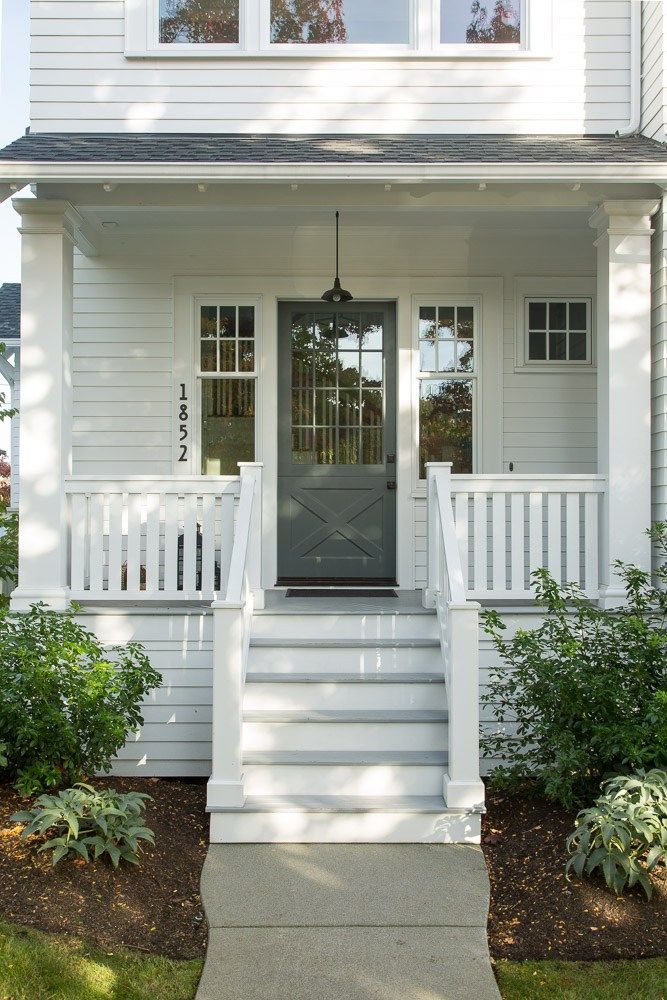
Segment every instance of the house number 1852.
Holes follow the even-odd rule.
[[[181,383],[180,387],[179,410],[178,417],[180,452],[178,462],[188,462],[188,436],[189,406],[185,383]]]

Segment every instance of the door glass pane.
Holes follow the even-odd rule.
[[[161,43],[202,44],[237,44],[239,40],[239,0],[159,0],[159,27]]]
[[[292,452],[295,464],[343,465],[381,464],[384,444],[382,427],[384,407],[383,380],[383,361],[384,325],[382,313],[345,312],[335,315],[294,314],[292,325]],[[312,436],[300,433],[305,429],[313,430]],[[362,350],[369,344],[375,349]],[[370,432],[362,435],[362,427]]]
[[[521,0],[441,0],[441,42],[447,44],[519,44],[521,40]]]
[[[202,475],[238,475],[238,462],[254,462],[255,450],[255,379],[214,379],[202,379]]]
[[[272,43],[313,44],[407,44],[410,40],[410,0],[383,0],[380,6],[377,0],[271,0],[271,39]]]
[[[423,379],[420,384],[419,440],[420,478],[425,478],[426,473],[425,466],[427,462],[453,461],[453,473],[472,473],[472,380],[458,378],[441,380]]]

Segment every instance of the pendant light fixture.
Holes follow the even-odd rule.
[[[333,287],[325,292],[322,296],[323,301],[334,303],[343,303],[351,301],[353,297],[352,293],[342,288],[339,273],[339,217],[340,213],[336,210],[336,275]]]

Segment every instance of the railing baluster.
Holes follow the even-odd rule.
[[[469,578],[469,493],[455,493],[455,521],[457,538],[461,559],[461,563],[465,587],[468,588]]]
[[[221,585],[220,589],[222,594],[226,593],[232,553],[235,527],[234,523],[235,517],[235,497],[230,494],[222,494],[221,499],[220,557],[221,579]]]
[[[164,592],[170,594],[175,594],[177,590],[178,548],[178,493],[172,492],[165,496],[164,549]]]
[[[160,514],[161,498],[159,494],[149,493],[146,497],[146,591],[148,595],[156,595],[159,591],[160,547]]]
[[[205,495],[202,499],[201,541],[202,549],[201,589],[204,595],[212,598],[215,591],[215,502],[216,498],[212,495]]]
[[[585,552],[584,561],[585,587],[587,595],[593,599],[599,597],[599,494],[589,494],[585,496],[584,506],[585,516]]]
[[[580,499],[578,494],[568,493],[566,497],[566,582],[574,582],[579,584],[581,575],[580,558]]]
[[[109,509],[108,562],[108,591],[114,593],[119,593],[121,589],[121,581],[123,528],[122,509],[122,494],[115,493],[109,497]]]
[[[525,573],[525,556],[526,546],[525,523],[525,493],[513,493],[511,496],[510,529],[511,559],[510,570],[510,591],[515,592],[524,592],[526,588]]]
[[[474,592],[483,593],[488,590],[488,524],[487,493],[474,493],[474,533],[473,537],[474,569]]]
[[[542,493],[531,492],[529,498],[529,579],[528,584],[530,589],[530,574],[544,565],[543,554],[543,497]]]
[[[197,570],[197,499],[195,495],[189,494],[184,497],[183,551],[183,590],[185,594],[194,594],[198,591]]]
[[[127,537],[126,570],[126,588],[129,593],[135,593],[140,592],[142,516],[143,499],[141,494],[133,492],[128,494],[127,503],[128,532]]]
[[[557,582],[562,582],[562,540],[561,517],[561,494],[552,492],[547,495],[547,568]]]
[[[506,530],[506,506],[505,493],[494,493],[492,497],[492,588],[497,593],[503,593],[506,589],[507,563]]]
[[[90,592],[100,596],[103,592],[104,548],[104,496],[99,494],[90,497],[90,527],[89,550],[90,561],[89,568]]]
[[[80,494],[71,497],[71,551],[70,560],[71,588],[74,594],[82,594],[86,588],[86,547],[88,535],[88,521],[90,497]]]

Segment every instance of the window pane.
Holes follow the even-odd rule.
[[[200,315],[201,319],[201,335],[202,339],[215,339],[217,336],[217,306],[202,306]]]
[[[584,302],[573,302],[569,304],[569,328],[572,330],[585,331],[587,328],[587,304]]]
[[[314,464],[314,430],[306,428],[297,428],[292,430],[292,462],[297,465]]]
[[[315,430],[315,462],[319,465],[332,465],[336,463],[336,429],[332,427],[319,429]]]
[[[239,40],[239,0],[159,0],[160,43],[219,44],[237,44]]]
[[[298,426],[302,425],[309,426],[313,424],[313,395],[312,390],[293,390],[292,395],[292,424]]]
[[[316,389],[315,394],[315,421],[316,425],[335,426],[336,422],[337,406],[337,394],[335,389]]]
[[[383,355],[380,353],[370,353],[364,352],[362,355],[362,385],[366,387],[378,387],[382,385],[383,379]]]
[[[220,372],[234,372],[237,370],[236,365],[236,342],[224,340],[219,342],[220,354]]]
[[[248,379],[203,379],[202,384],[202,475],[238,475],[238,462],[254,461],[255,453],[255,381]]]
[[[529,360],[547,360],[546,341],[546,332],[541,332],[530,332],[529,337]]]
[[[365,390],[362,394],[362,423],[366,426],[380,426],[383,422],[383,394],[381,390]]]
[[[353,390],[341,390],[339,394],[338,415],[339,425],[344,426],[359,426],[360,420],[360,406],[359,391],[355,389]]]
[[[361,344],[362,348],[368,350],[383,350],[383,316],[380,312],[379,314],[371,314],[363,318]]]
[[[458,361],[458,371],[473,371],[473,341],[460,341],[457,343]]]
[[[549,360],[553,361],[566,360],[566,332],[549,332]]]
[[[551,302],[549,305],[549,330],[565,330],[566,326],[567,306],[565,302]]]
[[[463,338],[472,339],[473,335],[473,308],[468,306],[460,306],[457,310],[457,336]]]
[[[201,343],[201,370],[207,372],[214,372],[218,370],[217,357],[217,345],[216,341],[204,340]]]
[[[344,465],[356,465],[360,464],[359,436],[359,428],[340,427],[339,432],[338,463]]]
[[[231,338],[236,336],[236,308],[233,306],[220,306],[220,337]]]
[[[383,430],[380,428],[362,430],[362,460],[364,465],[378,465],[383,464]]]
[[[438,311],[438,334],[439,338],[450,338],[454,337],[455,331],[455,307],[440,307]]]
[[[441,39],[442,43],[471,44],[487,43],[504,44],[510,43],[519,44],[521,39],[521,0],[441,0]]]
[[[436,311],[434,307],[421,307],[419,317],[419,335],[420,339],[427,339],[431,340],[435,339]]]
[[[358,353],[346,352],[339,352],[339,385],[342,387],[357,387],[360,383],[360,359]]]
[[[432,372],[436,370],[436,350],[435,343],[428,341],[423,341],[420,346],[420,370],[424,372]]]
[[[239,340],[239,370],[243,372],[252,372],[255,368],[255,361],[254,340]]]
[[[255,308],[251,306],[241,306],[239,309],[239,336],[243,338],[254,338],[255,334],[254,323]]]
[[[438,345],[438,371],[455,371],[456,367],[456,345],[454,341],[441,341]]]
[[[472,473],[472,381],[463,379],[445,380],[422,380],[420,386],[420,415],[419,428],[420,478],[425,478],[425,463],[430,462],[452,461],[454,473]]]
[[[407,44],[410,40],[410,0],[384,0],[380,6],[376,0],[271,0],[271,42],[276,43],[321,44]]]
[[[529,302],[529,330],[546,330],[547,307],[545,302]]]
[[[337,318],[336,325],[338,344],[339,350],[353,350],[359,348],[359,335],[360,329],[358,316],[344,316],[342,315]]]
[[[587,333],[579,331],[575,331],[569,333],[569,359],[572,361],[587,361]]]

